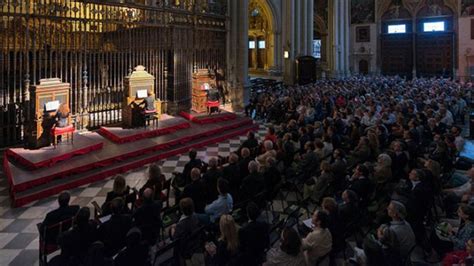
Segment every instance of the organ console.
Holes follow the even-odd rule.
[[[55,123],[55,116],[60,104],[65,103],[69,104],[70,102],[69,96],[71,87],[69,83],[64,83],[58,78],[52,78],[48,79],[41,79],[38,85],[31,87],[30,93],[31,91],[30,111],[30,117],[27,118],[25,130],[25,138],[27,141],[27,146],[31,148],[38,148],[49,145],[51,140],[50,131]]]
[[[131,74],[124,79],[124,97],[122,109],[122,118],[124,127],[138,127],[144,125],[144,120],[143,109],[141,106],[144,100],[147,96],[148,92],[155,92],[155,77],[146,71],[144,66],[138,65]],[[155,106],[157,119],[161,116],[161,102],[159,99],[155,99]]]
[[[199,69],[197,72],[193,73],[192,90],[192,111],[199,113],[207,112],[207,108],[206,104],[207,100],[207,95],[212,86],[216,87],[216,81],[210,74],[208,69]]]

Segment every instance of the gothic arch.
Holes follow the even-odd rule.
[[[280,30],[280,19],[277,18],[276,13],[276,9],[271,0],[250,0],[248,9],[249,23],[249,41],[255,41],[256,45],[254,49],[249,49],[249,64],[250,70],[263,70],[267,71],[273,67],[277,61],[275,57],[277,53],[276,50],[277,45],[276,34],[279,34]],[[265,41],[265,47],[261,49],[259,47],[258,42],[263,40]]]

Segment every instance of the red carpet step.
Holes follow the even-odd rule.
[[[198,124],[209,124],[236,119],[237,115],[234,113],[223,111],[222,112],[217,114],[215,113],[209,115],[206,113],[196,113],[192,112],[192,113],[182,111],[180,114],[183,117],[188,120]]]

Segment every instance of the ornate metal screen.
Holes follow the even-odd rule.
[[[71,83],[71,109],[78,128],[94,128],[103,125],[121,122],[121,103],[123,95],[123,78],[137,65],[144,65],[150,73],[156,77],[156,96],[163,100],[169,110],[175,111],[190,105],[191,78],[193,70],[208,67],[212,68],[225,67],[226,23],[226,1],[192,0],[156,1],[147,4],[131,3],[116,3],[125,1],[49,0],[0,0],[0,147],[19,143],[22,139],[22,125],[27,109],[25,104],[29,99],[29,87],[38,83],[40,79],[58,77],[63,81]]]

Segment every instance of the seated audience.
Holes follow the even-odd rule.
[[[257,219],[260,215],[260,211],[258,207],[255,203],[251,202],[247,205],[246,211],[249,220],[247,224],[240,228],[239,232],[239,236],[240,244],[242,255],[242,263],[246,265],[260,265],[264,260],[265,256],[264,252],[269,246],[269,237],[268,226],[265,222],[257,221]]]
[[[193,168],[197,168],[201,170],[203,166],[203,162],[199,159],[197,157],[197,152],[195,149],[191,149],[189,152],[189,156],[190,160],[189,162],[185,164],[184,169],[182,175],[184,181],[185,181],[184,185],[191,183],[191,171]]]
[[[368,179],[369,172],[368,168],[364,165],[360,164],[356,166],[356,167],[352,176],[349,180],[349,184],[348,188],[356,193],[360,198],[360,204],[362,208],[367,207],[373,190],[373,186],[372,182]]]
[[[112,256],[122,249],[126,244],[126,236],[127,232],[131,229],[132,225],[132,218],[130,215],[123,213],[124,207],[124,202],[122,198],[117,198],[112,201],[111,208],[112,213],[110,219],[105,222],[99,226],[98,233],[98,237],[105,247],[105,254],[108,256]]]
[[[63,233],[60,237],[61,254],[51,260],[51,265],[74,265],[84,263],[83,259],[87,254],[89,246],[97,240],[97,224],[90,220],[90,209],[87,207],[82,207],[75,217],[74,225],[72,229]]]
[[[250,152],[251,151],[247,148],[243,148],[240,153],[240,158],[238,163],[239,167],[239,171],[241,178],[242,178],[246,177],[249,173],[248,169],[248,165],[252,159]]]
[[[273,200],[278,192],[279,192],[278,184],[280,184],[282,179],[281,174],[277,168],[276,164],[276,160],[271,157],[267,159],[267,163],[268,167],[266,167],[263,171],[263,175],[264,189],[266,193],[266,199],[269,200]]]
[[[305,252],[305,258],[308,265],[315,265],[318,263],[328,255],[332,248],[332,237],[330,232],[328,228],[329,224],[329,215],[322,211],[314,211],[312,218],[312,223],[314,226],[311,231],[302,241],[302,247]]]
[[[220,217],[219,226],[220,232],[220,236],[216,245],[214,246],[211,244],[207,244],[205,248],[209,255],[208,261],[212,261],[216,265],[241,265],[239,262],[239,238],[237,226],[234,221],[231,215],[225,214]]]
[[[248,166],[249,171],[249,175],[244,178],[241,185],[240,192],[239,201],[243,201],[252,199],[254,197],[259,193],[263,191],[264,187],[263,179],[259,172],[258,171],[258,163],[254,161],[251,161]]]
[[[378,228],[377,233],[376,239],[369,237],[364,240],[363,247],[365,255],[367,259],[366,264],[368,266],[372,266],[385,265],[392,266],[403,265],[402,261],[402,257],[400,255],[399,243],[394,231],[390,230],[388,226],[384,225]]]
[[[92,266],[114,266],[114,262],[106,252],[106,249],[103,243],[99,241],[95,241],[89,248],[87,256],[85,258],[85,265]]]
[[[391,201],[387,209],[388,216],[392,219],[388,225],[388,229],[393,231],[398,241],[400,250],[400,255],[404,258],[408,255],[411,249],[416,245],[415,236],[413,231],[409,223],[404,220],[406,216],[406,211],[405,207],[402,203],[395,201]]]
[[[237,151],[238,154],[241,154],[241,150],[244,148],[248,148],[252,155],[252,151],[254,156],[255,154],[257,149],[259,144],[258,145],[258,140],[256,139],[255,134],[253,131],[249,131],[247,134],[247,138],[241,145]]]
[[[162,202],[158,200],[153,199],[154,192],[151,188],[146,188],[143,194],[143,204],[134,212],[133,217],[135,226],[138,227],[143,234],[144,240],[148,245],[154,245],[158,239],[160,239],[161,220],[161,216]]]
[[[266,165],[266,159],[270,157],[276,158],[277,153],[275,149],[274,150],[274,145],[272,141],[270,140],[266,140],[263,145],[264,147],[264,153],[258,156],[257,155],[256,161],[261,165]]]
[[[470,257],[474,257],[474,238],[470,238],[466,243],[466,249],[464,250],[448,252],[446,255],[443,259],[442,264],[443,266],[462,265],[467,265],[466,260],[466,258]]]
[[[207,171],[203,174],[202,180],[206,188],[206,197],[207,195],[206,203],[210,203],[218,197],[217,184],[217,180],[222,177],[222,173],[221,169],[218,168],[218,159],[215,157],[211,157],[208,163],[208,167]]]
[[[153,200],[161,200],[165,198],[162,194],[163,184],[166,179],[164,175],[162,174],[162,170],[158,163],[154,163],[149,166],[148,171],[148,178],[146,182],[139,191],[139,199],[137,203],[137,206],[141,206],[139,205],[142,204],[143,193],[145,189],[150,188],[154,192],[153,196]]]
[[[70,197],[70,193],[64,190],[58,197],[58,201],[59,207],[56,209],[47,213],[45,218],[41,224],[40,229],[40,234],[43,234],[46,228],[50,227],[59,223],[60,222],[67,220],[73,217],[77,214],[79,210],[79,206],[75,205],[69,206]],[[46,243],[55,243],[57,237],[59,232],[59,228],[53,230],[48,232],[45,239]],[[67,228],[63,228],[63,231],[68,229]],[[72,221],[69,225],[69,228],[72,224]]]
[[[126,236],[126,248],[119,252],[119,254],[115,257],[114,262],[114,266],[127,266],[131,265],[142,266],[148,266],[152,264],[149,261],[148,246],[142,242],[142,233],[137,227],[130,229]]]
[[[217,187],[219,194],[218,198],[210,204],[205,207],[205,211],[206,217],[199,215],[201,222],[206,223],[210,222],[213,223],[220,218],[221,215],[226,214],[232,211],[233,207],[233,199],[229,191],[229,185],[227,181],[223,179],[219,179],[218,182]]]
[[[222,173],[222,177],[228,181],[230,190],[230,193],[234,195],[238,195],[240,187],[241,187],[242,179],[243,178],[240,173],[240,169],[238,163],[238,159],[239,161],[238,155],[234,153],[231,153],[229,157],[229,161],[228,165],[224,166],[223,169]]]
[[[361,217],[359,206],[359,198],[355,192],[351,190],[345,190],[342,194],[342,198],[343,202],[339,206],[339,217],[345,234],[352,234],[354,229],[359,225],[359,221]]]
[[[184,198],[180,200],[179,205],[182,215],[179,220],[178,223],[172,226],[170,232],[170,236],[174,239],[184,238],[184,237],[188,236],[198,228],[199,222],[198,218],[195,213],[193,200],[190,198]]]
[[[203,214],[206,203],[207,196],[206,193],[207,189],[201,179],[201,171],[197,168],[193,168],[191,171],[191,178],[192,182],[184,187],[183,193],[182,193],[181,197],[184,198],[188,197],[192,199],[195,207],[196,212]]]
[[[111,213],[110,208],[110,207],[112,200],[118,197],[122,198],[125,202],[125,209],[128,210],[128,208],[127,204],[130,203],[134,204],[137,196],[135,192],[131,193],[130,192],[130,187],[126,185],[126,181],[124,176],[122,175],[118,175],[114,178],[113,189],[113,190],[107,193],[105,201],[101,208],[102,210],[102,216],[108,215]]]
[[[271,248],[267,254],[266,262],[262,265],[267,266],[298,266],[306,264],[304,254],[301,247],[302,245],[300,237],[296,231],[293,228],[287,227],[282,230],[280,241],[280,246]]]

